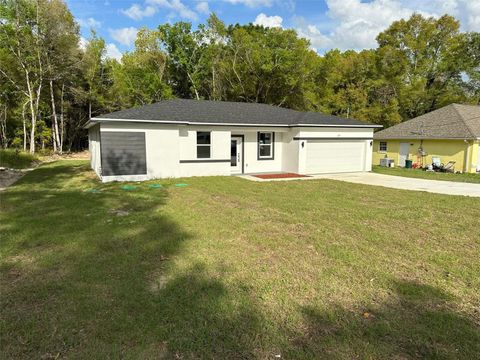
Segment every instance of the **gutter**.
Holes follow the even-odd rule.
[[[476,140],[476,138],[455,137],[430,138],[428,137],[387,137],[375,137],[375,134],[374,136],[374,140],[386,141],[393,140]],[[477,139],[480,140],[480,138]]]
[[[177,125],[185,125],[208,126],[225,126],[248,127],[283,127],[287,128],[304,127],[331,127],[354,128],[382,128],[382,125],[372,124],[365,124],[367,125],[359,124],[288,124],[290,125],[282,124],[256,124],[234,123],[214,123],[182,121],[154,120],[130,119],[101,118],[92,118],[91,121],[100,122],[104,121],[109,122],[129,122],[152,123],[156,124]],[[85,128],[90,127],[89,122],[85,126]]]
[[[90,120],[88,120],[82,128],[87,129],[88,129],[94,125],[96,124],[94,123]]]

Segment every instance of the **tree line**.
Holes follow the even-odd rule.
[[[480,104],[480,34],[475,32],[461,32],[459,23],[453,16],[445,15],[437,19],[414,14],[409,19],[397,21],[377,36],[377,48],[360,52],[332,50],[320,55],[310,47],[309,41],[299,37],[294,30],[247,25],[225,25],[214,13],[194,30],[191,23],[160,24],[155,30],[144,28],[137,33],[134,50],[124,53],[120,61],[106,57],[106,42],[93,31],[86,44],[81,45],[78,24],[63,0],[1,0],[0,5],[0,139],[3,147],[16,147],[33,153],[39,149],[50,148],[57,152],[85,147],[86,133],[83,127],[90,117],[111,111],[143,105],[174,97],[264,103],[298,110],[322,112],[390,126],[454,102]]]

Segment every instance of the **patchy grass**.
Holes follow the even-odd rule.
[[[18,152],[13,149],[0,149],[0,167],[6,167],[10,168],[19,169],[27,168],[31,166],[33,162],[38,161],[37,156],[29,153],[23,152]]]
[[[429,172],[419,169],[409,169],[397,167],[393,168],[390,168],[378,166],[373,166],[373,172],[382,174],[425,179],[447,181],[461,182],[474,183],[480,183],[480,174],[466,173],[458,174],[451,173]]]
[[[0,228],[1,238],[1,345],[3,358],[125,358],[236,359],[259,358],[313,359],[324,358],[353,359],[474,359],[480,352],[480,227],[480,199],[413,192],[324,180],[256,183],[234,177],[211,177],[138,183],[135,190],[121,190],[122,183],[99,184],[84,161],[63,161],[40,166],[2,194]],[[174,183],[188,183],[187,187],[175,187]]]

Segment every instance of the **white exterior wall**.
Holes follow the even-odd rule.
[[[230,143],[232,135],[243,135],[244,173],[286,172],[306,173],[306,153],[308,138],[327,138],[331,139],[354,138],[373,139],[373,129],[359,128],[268,128],[213,126],[194,126],[125,122],[105,122],[100,125],[92,126],[89,130],[89,145],[91,153],[91,166],[100,177],[101,171],[101,160],[100,149],[101,133],[111,131],[138,132],[145,132],[147,175],[109,176],[103,176],[102,181],[138,181],[159,178],[170,178],[196,176],[230,175]],[[257,135],[259,131],[275,132],[274,159],[270,160],[258,160],[258,150]],[[196,159],[196,131],[211,131],[211,159]],[[372,164],[372,151],[371,140],[361,140],[366,142],[366,153],[364,157],[364,171],[370,171]]]
[[[178,126],[173,126],[156,124],[138,123],[101,123],[101,132],[115,131],[132,132],[145,132],[146,157],[147,167],[147,175],[103,176],[101,181],[140,181],[150,179],[159,178],[180,177],[179,160],[180,151],[179,150],[179,133]]]
[[[293,139],[298,136],[298,130],[294,128],[287,133],[283,133],[282,167],[282,171],[287,172],[299,173],[299,162],[300,146],[300,141]]]
[[[101,162],[100,139],[100,125],[94,125],[89,130],[89,143],[90,161],[91,167],[99,177],[101,174]]]
[[[282,142],[283,133],[272,130],[266,129],[261,131],[271,132],[271,131],[275,132],[274,147],[274,159],[258,159],[258,131],[253,131],[251,130],[243,133],[244,137],[244,169],[245,173],[251,173],[282,172],[282,166],[283,144]],[[235,134],[241,134],[236,131]]]
[[[298,133],[295,137],[304,138],[326,138],[334,140],[362,138],[366,145],[365,147],[366,151],[364,158],[364,171],[371,171],[372,167],[372,153],[373,129],[369,128],[333,128],[298,128]],[[306,166],[307,140],[298,140],[299,144],[299,156],[298,173],[305,174],[307,168]],[[302,149],[301,144],[302,141],[306,142],[305,146]]]
[[[179,141],[180,163],[179,165],[181,177],[198,176],[230,175],[230,146],[231,134],[230,129],[205,127],[199,127],[181,126],[179,132]],[[204,161],[187,163],[180,162],[185,161],[197,160],[197,152],[196,131],[211,131],[211,158]],[[214,162],[219,160],[227,160],[222,162]]]

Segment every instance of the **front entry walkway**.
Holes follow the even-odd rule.
[[[241,175],[242,178],[260,182],[269,181],[302,180],[327,179],[343,181],[368,185],[380,186],[397,189],[417,191],[423,191],[441,194],[480,197],[480,184],[433,180],[413,178],[379,174],[367,172],[359,172],[355,173],[346,173],[328,174],[310,175],[309,177],[295,178],[287,178],[263,179],[250,175]]]

